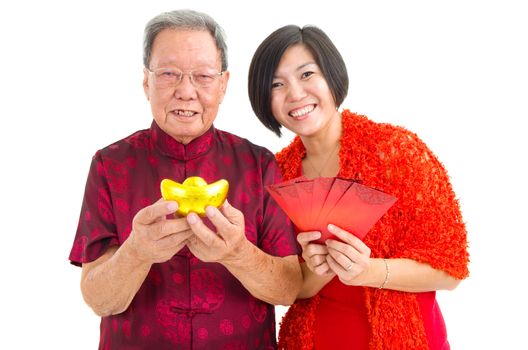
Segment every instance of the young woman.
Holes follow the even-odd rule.
[[[348,78],[344,60],[324,31],[312,26],[300,27],[289,25],[276,30],[265,39],[255,52],[249,71],[249,95],[253,109],[261,122],[280,137],[282,125],[297,134],[291,144],[276,155],[285,180],[301,176],[308,178],[336,176],[353,179],[397,197],[398,201],[369,232],[363,241],[336,226],[329,225],[329,229],[339,240],[327,240],[324,245],[311,243],[320,237],[320,232],[300,232],[297,237],[302,249],[303,285],[295,304],[290,307],[282,322],[279,334],[279,347],[285,349],[449,349],[444,321],[435,298],[435,290],[453,290],[468,273],[468,260],[466,232],[459,206],[445,169],[436,157],[415,134],[401,127],[377,123],[347,110],[337,111],[348,92]]]

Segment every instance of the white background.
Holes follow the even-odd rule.
[[[113,1],[19,1],[0,5],[0,43],[1,191],[0,291],[1,349],[97,349],[99,320],[83,302],[79,289],[80,269],[70,265],[67,259],[75,232],[88,168],[94,151],[151,124],[150,110],[142,90],[142,34],[145,23],[157,13],[178,8],[191,8],[208,12],[225,28],[228,38],[231,77],[228,92],[217,120],[217,127],[231,131],[276,151],[288,143],[292,135],[279,139],[261,126],[253,115],[247,96],[247,70],[255,48],[271,31],[285,24],[316,24],[328,33],[346,60],[351,81],[349,95],[343,106],[377,120],[402,125],[417,133],[442,160],[450,174],[468,226],[472,275],[453,292],[438,292],[453,349],[518,349],[525,346],[527,304],[525,296],[526,275],[527,159],[526,127],[528,94],[527,12],[518,1],[347,1],[348,9],[342,8],[343,1],[248,1],[235,5],[227,1],[146,1],[141,4]]]

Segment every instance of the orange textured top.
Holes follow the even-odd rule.
[[[468,277],[468,256],[466,231],[458,202],[453,191],[446,171],[438,159],[415,134],[401,127],[373,122],[366,117],[345,110],[341,113],[343,126],[339,156],[341,176],[352,179],[360,179],[363,183],[399,198],[395,204],[368,233],[364,240],[371,250],[371,256],[375,258],[405,258],[429,264],[434,268],[445,271],[457,279]],[[369,346],[371,350],[394,349],[428,349],[424,327],[415,293],[364,287],[367,316],[371,330]],[[281,323],[279,334],[279,348],[291,350],[300,349],[313,349],[314,316],[319,300],[317,295],[309,299],[298,300],[288,310]],[[301,173],[302,161],[306,151],[300,137],[295,137],[291,144],[278,153],[276,157],[285,180],[295,178]]]

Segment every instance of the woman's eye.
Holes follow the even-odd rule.
[[[273,88],[271,89],[277,88],[282,86],[282,83],[278,82],[274,82],[271,87]]]
[[[308,72],[303,72],[302,74],[302,78],[304,79],[308,78],[314,74],[314,72],[310,71],[306,71]]]

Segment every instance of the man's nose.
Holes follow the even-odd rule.
[[[192,81],[191,73],[183,73],[179,83],[176,87],[174,93],[175,97],[186,100],[189,99],[193,99],[197,97],[197,93],[196,88]]]

